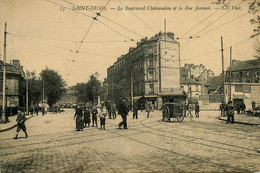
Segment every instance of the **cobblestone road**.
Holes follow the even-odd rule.
[[[255,172],[260,171],[260,127],[237,124],[225,124],[225,122],[217,120],[217,112],[210,112],[202,111],[199,119],[195,118],[191,119],[187,118],[181,123],[172,122],[166,123],[161,121],[161,113],[158,111],[152,112],[150,118],[146,118],[144,111],[139,113],[139,119],[132,120],[132,116],[128,116],[128,130],[119,130],[117,125],[121,120],[121,116],[114,120],[107,119],[106,126],[107,130],[103,130],[93,127],[86,128],[79,132],[75,131],[75,123],[73,119],[73,111],[67,111],[61,114],[48,114],[45,116],[35,116],[26,122],[29,138],[25,139],[22,131],[19,135],[21,137],[17,140],[12,139],[15,133],[15,129],[0,133],[0,142],[1,172],[92,172],[181,172]]]

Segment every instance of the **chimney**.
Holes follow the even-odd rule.
[[[18,59],[14,59],[12,62],[12,66],[13,65],[18,69],[20,69],[20,61]]]

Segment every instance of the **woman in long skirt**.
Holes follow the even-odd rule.
[[[76,110],[74,117],[75,120],[76,118],[76,127],[77,131],[83,130],[84,125],[83,124],[83,119],[82,121],[83,115],[82,110],[78,107]]]

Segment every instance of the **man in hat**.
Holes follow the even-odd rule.
[[[122,124],[124,127],[124,129],[127,129],[127,117],[129,110],[125,102],[125,99],[121,99],[121,101],[118,106],[118,114],[120,114],[122,118],[122,122],[119,123],[119,129],[121,129]]]
[[[17,132],[15,137],[12,139],[17,139],[18,137],[18,135],[21,129],[23,130],[25,134],[25,139],[26,137],[27,139],[28,135],[26,131],[25,121],[27,120],[24,114],[22,114],[20,109],[19,108],[17,118],[16,120],[17,124],[17,128],[16,132]]]
[[[234,124],[234,107],[231,100],[230,102],[229,100],[227,107],[227,123],[226,121],[227,125],[229,123]]]

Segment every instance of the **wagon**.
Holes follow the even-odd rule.
[[[186,108],[185,104],[179,103],[171,103],[167,102],[165,103],[164,104],[162,110],[162,120],[165,121],[170,121],[171,118],[177,118],[175,119],[179,122],[182,122],[184,119],[186,112]]]

